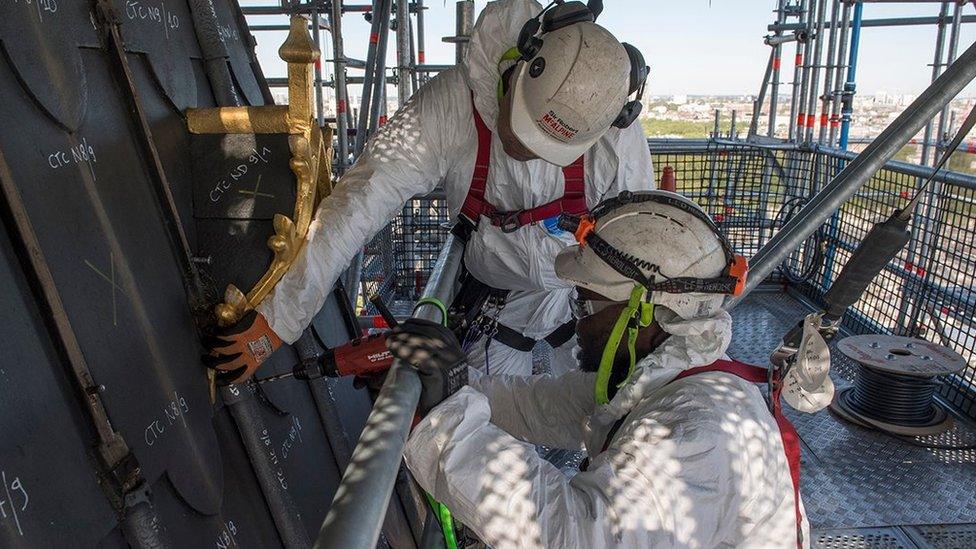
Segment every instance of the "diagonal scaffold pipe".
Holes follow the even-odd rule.
[[[749,278],[742,295],[727,302],[726,309],[730,309],[736,305],[781,264],[790,253],[815,231],[836,211],[845,203],[915,135],[976,77],[976,43],[974,43],[873,141],[839,173],[792,219],[764,245],[750,261]]]

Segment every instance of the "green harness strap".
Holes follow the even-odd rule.
[[[429,503],[436,513],[441,526],[447,549],[457,549],[458,547],[454,527],[453,518],[448,508],[444,505],[436,501],[430,494],[426,494]]]
[[[447,549],[458,549],[458,547],[452,514],[446,506],[437,501],[429,494],[425,494],[430,505],[433,509],[441,526],[442,531]],[[426,305],[431,305],[437,307],[442,315],[442,325],[448,326],[448,313],[447,308],[441,300],[433,297],[419,299],[413,308],[414,314],[419,307]]]
[[[629,364],[627,376],[616,387],[621,387],[629,380],[635,369],[636,359],[635,345],[639,329],[649,326],[653,321],[654,304],[643,300],[644,292],[644,286],[636,285],[632,291],[627,305],[618,317],[615,323],[602,354],[595,386],[595,397],[597,404],[606,404],[610,402],[609,391],[609,386],[616,354],[625,331],[627,335],[627,345],[629,356]]]

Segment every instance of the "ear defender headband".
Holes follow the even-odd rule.
[[[518,57],[509,57],[511,50],[505,54],[500,62],[508,60],[531,62],[538,54],[544,44],[543,35],[579,22],[594,22],[603,10],[603,0],[590,0],[585,4],[580,1],[572,1],[554,0],[535,17],[527,21],[523,26],[519,34],[517,47]],[[621,129],[629,127],[638,117],[642,109],[641,100],[649,73],[649,68],[639,50],[630,44],[622,43],[630,61],[630,71],[628,97],[637,94],[635,99],[627,102],[622,108],[620,113],[611,125]],[[507,92],[506,81],[508,76],[503,74],[499,86],[502,96]]]
[[[590,246],[596,255],[620,274],[635,281],[649,292],[723,294],[737,296],[742,293],[747,279],[748,265],[744,257],[734,252],[729,242],[710,217],[694,206],[669,196],[652,193],[636,193],[624,191],[614,198],[606,201],[593,210],[590,216],[584,217],[561,215],[559,222],[559,228],[574,233],[580,246]],[[712,278],[680,277],[669,278],[660,273],[658,266],[619,250],[608,243],[594,232],[597,221],[606,214],[626,204],[648,202],[656,202],[677,208],[692,215],[706,224],[718,238],[726,257],[726,267],[720,276]],[[650,279],[643,271],[651,271]],[[657,281],[658,276],[662,277],[662,281]]]

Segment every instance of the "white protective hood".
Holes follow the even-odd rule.
[[[497,88],[499,78],[498,63],[504,53],[516,45],[519,33],[525,22],[542,12],[542,7],[538,2],[527,0],[503,0],[495,2],[489,2],[481,13],[473,30],[466,57],[460,66],[466,83],[473,93],[475,106],[489,128],[495,128],[499,110]]]

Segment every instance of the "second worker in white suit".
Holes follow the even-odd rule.
[[[209,365],[218,369],[225,380],[243,381],[283,342],[294,342],[322,306],[335,280],[361,248],[414,197],[443,185],[450,210],[466,227],[465,267],[475,286],[488,290],[503,307],[490,307],[480,319],[496,337],[469,342],[469,363],[484,370],[486,362],[505,366],[489,373],[531,374],[531,344],[545,337],[557,349],[554,364],[570,364],[573,344],[570,309],[571,287],[554,275],[554,257],[575,240],[555,225],[560,213],[583,214],[602,200],[625,190],[644,190],[653,186],[653,171],[647,144],[637,119],[647,69],[639,50],[621,43],[595,21],[603,2],[570,2],[543,7],[531,0],[501,0],[487,4],[475,25],[464,63],[431,80],[369,141],[362,155],[318,208],[301,255],[267,300],[235,327],[220,334],[228,345],[216,348]]]

